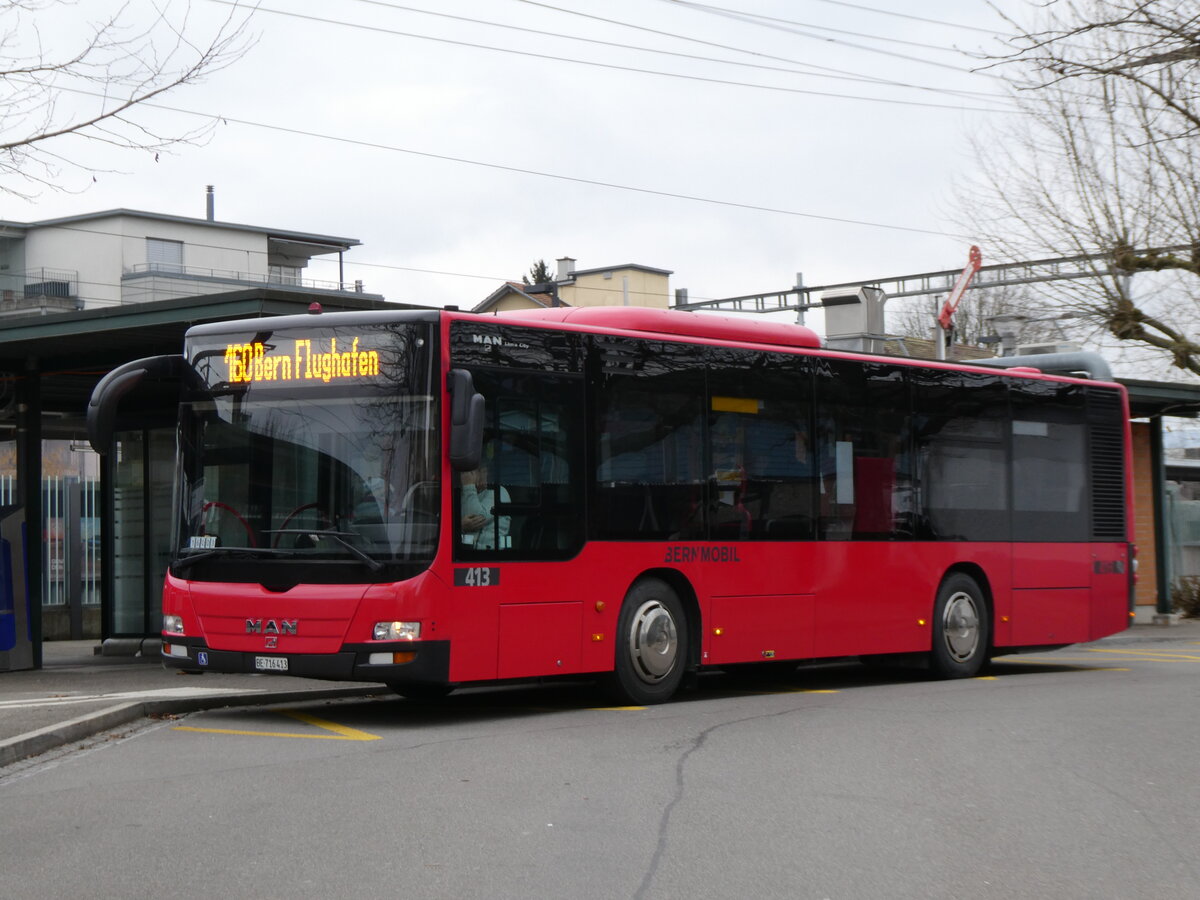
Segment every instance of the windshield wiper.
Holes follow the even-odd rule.
[[[289,551],[270,548],[229,546],[209,549],[190,555],[176,558],[171,564],[171,568],[178,571],[188,568],[197,563],[209,559],[229,555],[267,556],[288,555]]]
[[[263,530],[263,534],[289,534],[310,535],[316,537],[327,537],[332,539],[359,559],[369,567],[371,571],[377,572],[384,568],[383,564],[349,541],[346,538],[359,536],[353,532],[345,532],[329,529],[308,529],[297,528],[293,529],[283,529]]]

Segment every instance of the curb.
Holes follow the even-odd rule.
[[[0,741],[0,768],[107,730],[144,718],[157,715],[182,714],[212,709],[270,705],[352,697],[365,697],[386,693],[373,684],[368,686],[231,695],[137,701],[121,704]]]

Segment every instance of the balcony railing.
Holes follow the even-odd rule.
[[[306,279],[290,274],[274,275],[163,263],[143,263],[127,267],[121,280],[126,281],[149,277],[160,277],[258,286],[263,285],[298,288],[308,290],[363,292],[362,283],[357,281],[350,285],[333,281]]]
[[[7,273],[0,277],[0,315],[6,315],[68,311],[79,309],[81,303],[78,290],[79,279],[77,270],[38,268],[16,273]]]

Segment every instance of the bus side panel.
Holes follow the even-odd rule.
[[[1091,577],[1092,595],[1090,641],[1125,630],[1130,624],[1131,563],[1129,545],[1125,543],[1092,544],[1093,560]]]
[[[497,677],[504,679],[580,671],[581,649],[579,637],[583,615],[581,602],[506,603],[500,607],[499,614]]]
[[[1092,551],[1090,544],[1072,543],[1018,543],[1013,545],[1013,605],[1011,643],[1017,646],[1028,645],[1073,643],[1088,640],[1091,631],[1089,594]]]
[[[945,573],[955,564],[968,563],[983,570],[995,604],[994,620],[1000,622],[1010,611],[1010,545],[973,542],[829,542],[820,544],[815,620],[815,656],[838,656],[929,651],[932,639],[931,618],[938,588]]]
[[[791,595],[719,596],[711,598],[710,613],[712,638],[705,662],[717,665],[745,662],[759,662],[772,659],[805,659],[813,657],[813,594]]]
[[[1020,646],[1074,643],[1088,641],[1090,633],[1090,601],[1088,588],[1032,588],[1014,590],[1011,638],[1013,645]]]
[[[642,575],[675,572],[694,589],[702,618],[700,660],[704,663],[811,657],[812,653],[812,583],[818,544],[809,543],[621,543],[591,542],[572,561],[494,563],[485,578],[477,577],[480,566],[454,565],[442,576],[452,587],[453,631],[450,680],[463,681],[608,671],[613,668],[621,603],[632,584]],[[724,622],[723,636],[712,633]]]

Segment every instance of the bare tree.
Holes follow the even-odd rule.
[[[0,0],[0,193],[30,198],[42,188],[68,190],[62,176],[68,172],[77,177],[101,171],[87,161],[90,143],[158,154],[180,143],[200,143],[212,132],[217,120],[180,134],[156,128],[148,106],[152,100],[182,85],[194,83],[238,60],[254,41],[246,32],[248,14],[236,8],[202,38],[192,23],[192,11],[189,3],[126,4],[113,7],[100,21],[80,22],[81,9],[69,0]],[[42,35],[51,33],[60,49],[48,49]]]
[[[1200,375],[1200,343],[1190,337],[1200,316],[1200,133],[1200,11],[1195,4],[1157,0],[1052,0],[1036,6],[1036,20],[1026,25],[1011,21],[1017,32],[1006,51],[990,57],[991,63],[1010,76],[1021,117],[976,142],[980,176],[959,194],[960,206],[978,241],[996,255],[1014,260],[1053,256],[1082,257],[1094,278],[1046,286],[1058,310],[1120,340],[1155,348],[1181,369]]]
[[[993,287],[971,289],[964,296],[954,315],[955,342],[975,346],[983,345],[997,333],[991,320],[997,315],[1015,315],[1025,317],[1027,321],[1021,332],[1021,341],[1027,343],[1064,339],[1065,334],[1057,317],[1047,315],[1040,300],[1026,288]],[[889,301],[887,309],[887,329],[890,334],[930,339],[945,297],[937,295]]]

